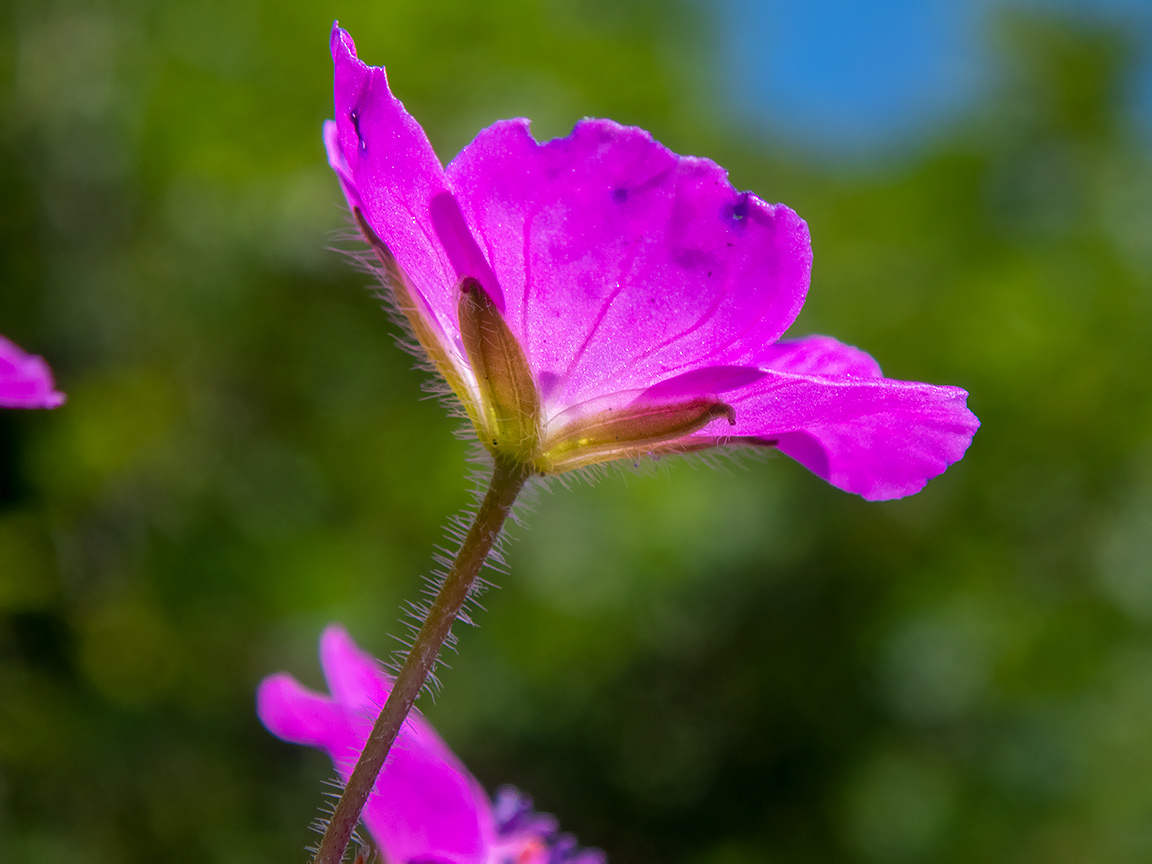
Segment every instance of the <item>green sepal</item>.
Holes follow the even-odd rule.
[[[535,454],[540,435],[540,398],[523,349],[508,327],[499,309],[476,278],[467,277],[461,281],[458,311],[461,339],[479,387],[481,421],[477,427],[483,443],[494,454],[527,464]]]
[[[719,417],[726,417],[730,425],[735,425],[735,413],[732,407],[716,399],[700,398],[677,403],[636,405],[596,413],[566,425],[550,436],[541,445],[541,453],[534,466],[542,473],[560,473],[589,465],[616,459],[638,458],[646,454],[679,451],[677,440],[693,433]]]

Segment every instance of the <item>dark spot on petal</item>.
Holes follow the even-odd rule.
[[[738,224],[742,223],[748,215],[748,193],[741,193],[735,203],[728,205],[724,208],[724,214],[727,219]]]
[[[358,109],[352,109],[349,114],[349,119],[352,124],[357,137],[361,149],[366,149],[366,143],[361,133],[360,126],[360,114]]]
[[[629,193],[627,188],[622,187],[614,188],[611,194],[612,200],[616,203],[621,204],[627,201]]]

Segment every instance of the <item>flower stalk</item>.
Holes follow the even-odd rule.
[[[389,751],[407,716],[433,669],[440,651],[467,599],[517,497],[531,473],[522,463],[497,457],[487,492],[435,599],[430,608],[338,802],[312,864],[339,864]]]

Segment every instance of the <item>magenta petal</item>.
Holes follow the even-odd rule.
[[[453,282],[454,286],[468,276],[479,281],[492,301],[503,311],[505,304],[501,288],[484,255],[467,225],[457,199],[449,193],[441,193],[433,198],[431,205],[431,220],[433,229],[447,256],[458,279]]]
[[[826,337],[812,337],[798,341],[779,343],[770,349],[764,377],[744,390],[724,398],[736,410],[736,426],[730,430],[717,425],[714,432],[777,442],[779,449],[837,487],[875,501],[909,496],[962,457],[980,423],[966,406],[967,393],[959,388],[883,379],[874,360],[865,353]]]
[[[522,343],[549,407],[562,408],[612,392],[644,389],[655,382],[706,365],[749,365],[756,348],[777,338],[795,318],[807,290],[811,256],[806,225],[790,210],[733,190],[723,169],[706,159],[677,156],[640,129],[604,120],[582,120],[568,137],[538,145],[525,120],[500,122],[481,132],[448,167],[448,175],[473,233],[480,239],[503,290],[507,322]]]
[[[51,371],[47,363],[40,357],[26,353],[10,340],[0,336],[0,408],[56,408],[65,401],[65,395],[55,390]]]
[[[333,697],[346,711],[373,719],[383,705],[390,691],[388,680],[373,657],[360,649],[342,626],[334,624],[325,628],[320,641],[320,657],[322,670]]]
[[[726,366],[710,366],[691,371],[660,382],[649,388],[641,394],[637,401],[649,400],[658,402],[697,397],[717,396],[728,391],[750,385],[764,376],[764,371],[754,367]]]
[[[455,298],[453,290],[458,281],[453,264],[432,226],[433,201],[439,196],[450,195],[442,166],[422,128],[391,93],[384,68],[367,66],[357,58],[352,37],[345,31],[335,26],[330,40],[335,67],[335,120],[325,125],[324,135],[329,161],[338,176],[351,207],[360,208],[370,226],[394,256],[427,308],[420,312],[431,316],[440,334],[455,333]],[[453,341],[449,335],[444,341],[449,346]]]
[[[363,745],[342,707],[327,697],[304,687],[287,673],[278,673],[263,680],[257,689],[257,714],[264,726],[277,737],[290,742],[316,747],[324,751],[339,765],[342,775],[346,776]]]

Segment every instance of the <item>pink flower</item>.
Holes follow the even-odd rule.
[[[604,864],[606,858],[597,850],[579,850],[572,836],[559,833],[553,817],[532,812],[530,800],[508,787],[500,791],[494,804],[426,720],[416,711],[410,713],[361,816],[389,864]],[[374,659],[361,650],[342,627],[333,624],[326,629],[320,640],[320,659],[331,697],[308,690],[284,672],[266,678],[257,689],[257,713],[268,730],[281,739],[316,747],[328,753],[345,782],[392,684]]]
[[[51,370],[41,357],[27,354],[5,337],[0,336],[0,408],[56,408],[65,401],[65,395],[55,390]]]
[[[707,159],[677,156],[640,129],[601,119],[581,120],[568,137],[538,144],[524,119],[501,121],[483,130],[445,169],[422,130],[390,91],[384,70],[358,61],[351,36],[336,26],[330,41],[335,64],[335,118],[323,129],[327,152],[360,228],[376,252],[395,300],[424,352],[457,395],[489,451],[546,475],[610,460],[736,444],[776,447],[833,484],[872,500],[908,496],[962,457],[978,425],[961,389],[885,379],[871,356],[827,336],[777,342],[799,312],[808,289],[811,255],[807,226],[793,211],[732,188],[723,169]]]

